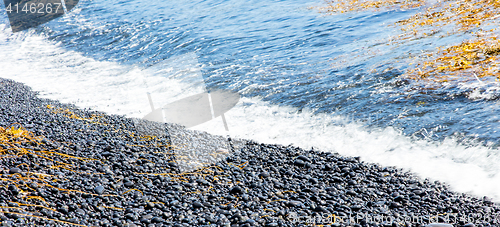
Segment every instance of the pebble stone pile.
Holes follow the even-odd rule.
[[[344,157],[337,154],[286,146],[257,143],[249,140],[217,161],[189,171],[182,171],[168,134],[169,124],[164,125],[167,133],[156,137],[140,136],[135,129],[133,119],[87,110],[80,110],[74,106],[40,98],[27,86],[10,80],[0,79],[0,222],[4,226],[239,226],[423,226],[438,222],[451,224],[433,224],[429,226],[499,226],[500,207],[486,198],[478,198],[450,191],[446,185],[420,178],[398,169],[364,162],[355,157]],[[184,129],[186,137],[194,131]]]

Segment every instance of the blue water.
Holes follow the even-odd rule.
[[[137,64],[147,68],[173,56],[194,52],[199,56],[204,78],[209,88],[229,88],[248,96],[258,96],[271,103],[311,109],[318,113],[326,113],[348,116],[353,120],[376,126],[395,126],[406,134],[438,140],[454,134],[497,144],[500,132],[495,98],[477,101],[469,99],[466,95],[471,91],[448,87],[439,90],[419,89],[419,84],[401,77],[407,65],[405,59],[409,54],[434,49],[436,40],[415,41],[398,46],[388,45],[387,36],[398,34],[397,28],[388,26],[415,13],[419,9],[408,11],[367,12],[338,15],[327,15],[318,12],[317,6],[322,6],[322,2],[314,3],[307,1],[128,1],[84,1],[79,2],[78,12],[35,29],[41,33],[46,33],[50,40],[61,42],[64,48],[80,52],[94,59],[118,62],[122,64]]]
[[[452,88],[433,90],[421,89],[410,90],[420,86],[412,81],[402,81],[401,74],[406,70],[404,59],[409,54],[432,49],[434,40],[412,43],[396,47],[388,45],[381,40],[397,33],[397,28],[387,26],[398,20],[406,18],[419,10],[353,13],[342,15],[325,15],[310,7],[321,6],[321,2],[313,4],[309,1],[160,1],[84,1],[79,2],[78,12],[40,27],[35,31],[48,34],[50,40],[61,42],[64,48],[80,52],[94,59],[118,62],[122,64],[139,64],[147,68],[173,56],[193,52],[197,54],[203,70],[203,76],[209,88],[229,88],[240,92],[246,96],[259,96],[272,103],[312,109],[317,112],[345,115],[369,125],[384,126],[395,126],[408,135],[414,135],[438,140],[454,134],[497,144],[500,137],[497,98],[475,101],[466,97],[469,91]],[[379,53],[363,58],[354,58],[370,51]],[[379,71],[395,68],[384,73],[375,73],[373,69]],[[3,23],[8,23],[3,10]],[[338,62],[338,58],[345,60],[347,64]],[[393,60],[399,58],[403,59],[399,64]]]

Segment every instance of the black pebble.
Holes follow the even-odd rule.
[[[231,194],[240,194],[244,191],[243,190],[242,188],[238,186],[234,186],[230,191]]]
[[[258,175],[263,178],[267,178],[271,176],[270,175],[269,172],[263,172]]]
[[[196,208],[202,208],[203,206],[203,204],[197,201],[193,202],[193,207]]]
[[[303,155],[301,155],[296,158],[305,162],[311,162],[309,158]]]
[[[21,173],[21,169],[19,168],[10,168],[9,170],[9,174]]]
[[[103,186],[100,185],[96,187],[95,186],[94,190],[97,194],[102,195],[104,191],[105,190]]]
[[[294,162],[295,165],[301,167],[305,166],[305,162],[302,160],[298,159],[297,158]]]

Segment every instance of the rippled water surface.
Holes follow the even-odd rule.
[[[171,57],[188,53],[195,53],[201,66],[204,78],[210,88],[224,87],[236,90],[247,96],[259,96],[274,104],[293,106],[299,109],[308,108],[317,112],[346,115],[355,120],[361,120],[370,125],[385,126],[395,126],[409,135],[413,134],[439,140],[456,133],[496,144],[500,136],[498,118],[494,113],[498,111],[497,101],[472,99],[467,95],[472,91],[455,87],[448,87],[438,90],[418,89],[418,84],[401,80],[400,76],[405,68],[405,59],[409,54],[432,49],[443,44],[435,40],[416,42],[398,46],[388,45],[387,37],[397,33],[397,28],[389,26],[398,20],[408,17],[417,11],[364,12],[341,15],[327,15],[319,13],[317,7],[323,2],[313,3],[306,1],[250,1],[113,1],[82,1],[76,11],[63,19],[36,30],[47,34],[50,39],[61,43],[64,48],[77,51],[93,59],[118,62],[122,64],[136,64],[146,67],[154,66]],[[400,64],[394,59],[401,59]]]

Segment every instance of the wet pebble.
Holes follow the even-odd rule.
[[[242,188],[238,186],[233,186],[235,187],[231,188],[230,193],[233,194],[239,194],[243,193],[243,189]]]
[[[21,173],[21,169],[19,168],[10,168],[9,170],[9,174]]]
[[[94,188],[95,193],[100,194],[98,195],[102,195],[103,194],[105,189],[104,188],[104,187],[100,185]]]
[[[203,206],[203,204],[197,201],[196,200],[193,204],[193,207],[196,208],[202,208]]]

